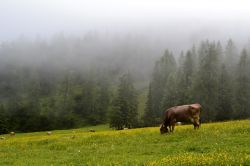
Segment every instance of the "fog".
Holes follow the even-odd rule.
[[[163,42],[171,40],[171,43],[164,43],[165,46],[172,47],[184,43],[186,44],[196,42],[202,39],[208,38],[226,40],[223,38],[233,38],[236,40],[247,40],[249,36],[248,30],[250,26],[250,12],[248,9],[249,1],[228,1],[224,0],[220,1],[194,0],[189,1],[181,0],[174,1],[154,0],[136,0],[132,1],[120,0],[108,0],[104,1],[98,0],[76,0],[72,1],[66,0],[39,0],[35,1],[31,0],[9,0],[0,2],[0,18],[1,22],[0,41],[13,40],[21,36],[24,36],[33,39],[37,37],[48,38],[58,33],[63,33],[69,35],[81,36],[90,31],[96,31],[100,33],[108,34],[123,35],[128,33],[133,34],[143,35],[149,40],[155,39]]]
[[[152,69],[155,60],[161,56],[165,49],[169,49],[173,52],[175,56],[179,56],[180,52],[188,49],[204,40],[220,41],[224,46],[231,37],[240,49],[249,45],[250,13],[248,1],[217,1],[193,0],[189,1],[181,0],[174,1],[154,0],[135,0],[131,1],[123,0],[108,0],[104,1],[98,0],[76,0],[72,1],[66,0],[39,0],[35,1],[31,0],[9,0],[0,2],[0,20],[1,24],[0,35],[2,63],[6,57],[15,61],[36,66],[43,65],[49,63],[60,66],[87,66],[91,65],[102,66],[123,66],[121,70],[126,70],[135,71],[147,75]]]

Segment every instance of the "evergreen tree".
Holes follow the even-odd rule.
[[[73,109],[75,114],[81,119],[81,123],[86,124],[96,125],[100,123],[101,123],[101,118],[100,111],[102,102],[106,102],[99,99],[103,97],[102,95],[107,95],[105,94],[101,94],[103,90],[98,85],[98,83],[95,77],[95,75],[94,71],[90,71],[92,72],[88,72],[87,76],[79,86],[80,86],[73,98],[74,104]]]
[[[143,118],[144,124],[145,126],[149,126],[153,124],[158,123],[154,120],[157,119],[157,116],[155,112],[154,110],[153,112],[152,101],[153,103],[152,93],[152,89],[151,82],[149,85],[147,98],[146,105],[144,112],[144,114]]]
[[[37,113],[33,110],[31,102],[23,100],[22,100],[17,103],[15,103],[15,107],[12,107],[13,110],[11,110],[11,115],[9,119],[9,122],[10,130],[14,131],[29,132],[38,130],[36,121],[38,117]]]
[[[5,110],[4,106],[1,104],[0,107],[0,134],[4,134],[8,133],[8,118],[6,113]]]
[[[167,80],[165,90],[162,92],[164,92],[163,97],[161,103],[162,111],[163,109],[162,113],[168,108],[178,105],[177,87],[176,76],[176,72],[175,74],[174,72],[170,74]]]
[[[235,108],[235,113],[237,118],[241,118],[241,119],[245,118],[250,117],[250,113],[249,109],[250,105],[250,74],[249,76],[250,66],[249,55],[248,55],[246,50],[244,48],[241,54],[240,61],[237,67],[236,77],[236,81],[235,102],[236,107]]]
[[[182,65],[180,66],[179,67],[177,74],[177,90],[178,100],[178,104],[183,104],[192,102],[193,98],[190,92],[193,81],[192,81],[194,76],[195,70],[195,58],[193,52],[189,51],[186,54],[185,58],[184,56],[184,61]]]
[[[110,100],[110,93],[108,81],[107,79],[103,78],[100,82],[98,94],[96,101],[97,105],[97,110],[95,114],[96,123],[98,124],[105,123],[107,119],[107,113],[109,108]]]
[[[86,121],[87,125],[88,124],[96,125],[98,123],[96,120],[96,116],[95,116],[98,110],[98,106],[97,99],[98,91],[97,87],[96,82],[93,77],[93,75],[90,75],[88,79],[84,85],[83,93],[82,94],[82,104],[83,102],[82,109],[82,113],[83,117]]]
[[[224,54],[223,49],[219,40],[216,45],[216,50],[218,58],[219,65],[220,64],[222,64],[224,60],[223,61],[224,57]]]
[[[138,116],[137,107],[138,104],[137,99],[137,95],[132,82],[132,78],[131,78],[130,74],[124,74],[120,79],[120,84],[119,84],[117,97],[114,99],[114,103],[113,110],[110,115],[110,126],[115,128],[117,129],[121,129],[124,127],[131,128],[136,126],[137,124],[137,114]]]
[[[178,66],[183,66],[183,64],[185,60],[184,52],[182,51],[181,51],[178,61]]]
[[[218,51],[215,43],[209,43],[208,41],[202,43],[199,52],[199,64],[198,71],[196,74],[195,82],[192,90],[192,94],[194,95],[196,102],[200,103],[204,106],[204,110],[202,116],[204,120],[215,120],[217,107],[218,107],[218,84],[219,84],[218,80],[219,76],[218,77],[219,65],[219,51]]]
[[[191,51],[188,51],[186,55],[185,60],[183,66],[184,77],[184,81],[187,86],[190,86],[192,81],[192,76],[194,73],[194,69],[195,71],[194,67],[195,65],[194,60],[194,56]]]
[[[198,66],[198,58],[197,54],[196,47],[197,46],[193,45],[190,52],[191,52],[191,54],[193,58],[193,63],[194,71],[196,71]]]
[[[73,112],[73,107],[72,88],[72,79],[70,73],[67,72],[64,77],[63,79],[59,84],[55,100],[56,100],[55,105],[55,111],[56,125],[57,127],[62,129],[65,128],[70,128],[75,126],[75,120]]]
[[[168,85],[166,84],[169,76],[177,70],[177,64],[174,57],[173,58],[173,54],[167,50],[166,50],[163,56],[160,60],[156,62],[154,69],[153,76],[151,83],[151,89],[152,89],[151,93],[152,99],[151,104],[152,102],[152,107],[151,111],[154,111],[153,115],[155,115],[155,119],[153,120],[154,124],[159,124],[162,116],[162,113],[166,110],[164,110],[166,106],[161,105],[163,104],[163,102],[164,90],[168,88],[172,88],[170,87],[174,85]]]
[[[233,109],[232,106],[232,86],[231,84],[232,80],[231,80],[229,75],[224,64],[223,64],[221,68],[221,71],[219,77],[219,84],[218,99],[219,97],[218,104],[218,108],[216,118],[216,120],[228,120],[232,118]]]
[[[230,73],[232,73],[238,61],[238,55],[236,47],[233,41],[232,40],[231,38],[227,43],[225,50],[225,65],[227,69],[228,69]]]

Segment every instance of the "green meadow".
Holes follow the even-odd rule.
[[[69,130],[60,130],[52,131],[52,135],[47,135],[47,132],[22,133],[18,133],[14,136],[6,135],[1,135],[0,146],[0,165],[15,165],[19,166],[26,165],[98,165],[156,165],[154,166],[163,165],[239,165],[250,165],[250,120],[244,120],[240,121],[235,121],[215,123],[203,124],[199,130],[193,130],[193,126],[189,125],[176,126],[174,133],[160,135],[159,131],[159,127],[142,128],[117,131],[111,129],[105,125]],[[90,129],[97,131],[95,132],[89,132]]]

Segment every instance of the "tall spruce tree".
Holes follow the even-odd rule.
[[[249,109],[250,105],[250,77],[249,73],[250,69],[250,63],[249,56],[247,53],[246,49],[243,49],[242,53],[241,54],[239,63],[237,67],[236,76],[235,98],[235,106],[236,104],[235,111],[236,117],[241,119],[245,118],[250,117],[250,113]]]
[[[152,120],[152,124],[151,125],[159,124],[161,120],[162,114],[164,111],[165,106],[162,105],[163,101],[162,102],[164,95],[164,90],[168,88],[172,88],[170,87],[174,85],[167,85],[167,81],[169,76],[173,73],[176,72],[177,64],[173,55],[170,51],[166,50],[164,54],[160,59],[160,60],[156,62],[153,73],[152,80],[150,86],[151,89],[150,92],[151,97],[147,99],[147,103],[151,103],[151,108],[146,108],[147,110],[145,114],[145,117],[150,117],[148,116],[153,115]],[[146,114],[150,114],[148,115],[146,115]],[[148,112],[151,111],[153,112]]]
[[[219,65],[223,63],[224,59],[224,52],[220,42],[219,40],[216,44],[216,50],[218,58],[218,62],[220,63],[218,63]]]
[[[88,124],[92,124],[96,125],[97,123],[97,121],[95,119],[95,114],[97,111],[98,103],[96,102],[97,100],[97,94],[98,94],[96,82],[93,77],[93,73],[90,73],[89,77],[86,81],[83,86],[83,88],[81,96],[81,108],[80,113],[82,117],[86,122]]]
[[[195,70],[195,58],[193,52],[189,51],[188,50],[183,60],[183,64],[179,66],[177,74],[177,88],[178,104],[183,104],[192,102],[193,100],[192,94],[190,92],[193,80],[193,78]]]
[[[8,133],[8,118],[6,113],[5,110],[4,106],[1,104],[0,105],[0,134],[4,134]]]
[[[219,79],[218,98],[219,98],[218,103],[218,109],[216,115],[216,120],[227,120],[231,119],[233,114],[232,99],[232,81],[230,77],[224,64],[223,64],[220,71]]]
[[[162,113],[168,108],[172,107],[178,104],[177,88],[176,73],[174,72],[170,74],[166,82],[166,86],[163,92],[164,92],[163,97],[161,101],[161,107]]]
[[[70,73],[71,72],[67,72],[64,77],[62,81],[59,84],[55,98],[56,102],[55,103],[55,117],[57,121],[56,124],[57,127],[62,129],[63,128],[70,128],[75,126],[75,122],[73,111],[73,105],[72,88],[73,84],[72,83],[72,77]]]
[[[192,94],[194,94],[195,98],[196,101],[200,103],[204,106],[204,110],[202,116],[203,120],[209,121],[210,120],[215,120],[216,116],[216,112],[218,104],[218,87],[219,81],[218,83],[219,74],[218,76],[219,66],[219,51],[218,51],[215,43],[211,43],[207,41],[202,43],[199,52],[199,63],[198,72],[197,72],[194,86],[192,90]]]
[[[125,127],[127,128],[131,128],[136,126],[138,122],[137,121],[138,110],[137,109],[138,103],[137,98],[137,94],[133,85],[133,82],[130,74],[128,73],[129,74],[124,74],[120,79],[120,84],[119,84],[117,97],[114,100],[113,109],[110,114],[110,126],[115,128],[117,129],[121,129]]]
[[[146,105],[144,112],[143,121],[145,126],[149,126],[156,123],[155,120],[156,118],[157,120],[157,116],[156,114],[154,110],[153,112],[152,101],[153,103],[152,93],[152,89],[151,82],[149,85],[147,98]]]
[[[97,109],[95,115],[96,123],[98,124],[105,123],[107,119],[107,114],[110,102],[110,93],[108,81],[107,79],[103,78],[101,82],[99,84],[98,92],[96,101],[97,105]]]
[[[229,69],[229,72],[233,74],[232,71],[233,73],[234,68],[235,68],[238,61],[238,55],[236,47],[233,41],[232,40],[231,38],[227,43],[225,50],[225,65],[227,69],[228,71]]]

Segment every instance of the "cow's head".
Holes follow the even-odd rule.
[[[163,124],[161,124],[160,129],[160,133],[163,134],[168,132],[168,130],[167,126],[166,126]]]

